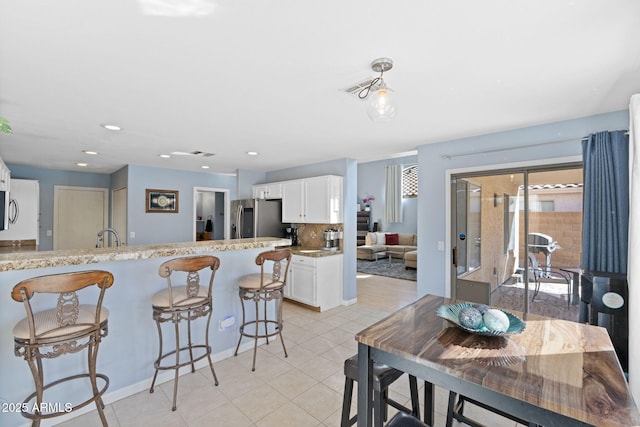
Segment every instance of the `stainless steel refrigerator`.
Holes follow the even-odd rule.
[[[244,199],[231,201],[231,211],[232,215],[231,224],[231,234],[234,239],[241,238],[264,237],[284,237],[286,232],[282,223],[282,205],[281,200]]]

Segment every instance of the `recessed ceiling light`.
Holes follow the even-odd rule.
[[[257,156],[259,153],[255,151],[248,151],[247,154],[251,156]]]
[[[192,155],[191,153],[178,151],[173,151],[175,152],[170,153],[174,155],[178,155],[187,156]]]
[[[165,158],[170,158],[171,156],[167,154],[160,154],[159,157],[163,158],[167,159]]]
[[[208,169],[211,167],[207,165],[202,165],[201,168],[204,169]]]
[[[83,150],[83,154],[84,153],[88,155],[97,155],[98,153],[98,152],[90,150]]]
[[[86,163],[79,162],[75,164],[77,165],[76,166],[82,167],[86,167],[89,165]]]
[[[108,130],[117,131],[121,130],[121,127],[116,125],[108,124],[102,124],[101,126]]]

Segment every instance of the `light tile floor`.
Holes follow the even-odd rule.
[[[344,386],[343,361],[358,351],[353,335],[397,308],[387,311],[360,303],[319,313],[285,302],[283,333],[289,356],[285,358],[279,341],[259,347],[255,372],[251,372],[252,351],[248,351],[214,364],[220,384],[215,387],[208,367],[180,377],[177,410],[171,412],[172,381],[160,385],[152,395],[145,391],[107,405],[105,411],[110,427],[170,427],[231,426],[236,427],[339,426]],[[516,423],[469,405],[465,408],[465,414],[487,425],[498,427],[516,427]],[[390,397],[410,407],[408,379],[405,375],[390,387]],[[96,410],[61,424],[66,427],[92,427],[101,425]],[[436,388],[436,426],[445,425],[447,392]],[[392,281],[375,276],[358,278],[359,293],[362,284],[384,286],[394,285]],[[354,415],[356,406],[355,387],[352,409]],[[389,408],[389,418],[396,412]]]

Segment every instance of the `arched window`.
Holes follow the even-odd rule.
[[[402,174],[402,198],[416,198],[418,195],[418,165],[413,165],[407,167],[403,169]]]

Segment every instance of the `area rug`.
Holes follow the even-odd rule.
[[[400,279],[416,281],[417,279],[417,270],[413,269],[405,269],[403,260],[398,258],[399,259],[392,258],[390,263],[388,258],[382,258],[377,261],[362,260],[358,258],[357,263],[357,271],[361,273],[375,275],[397,278]]]

